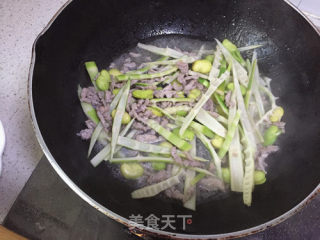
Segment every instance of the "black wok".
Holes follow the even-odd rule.
[[[108,216],[126,225],[130,225],[127,220],[131,214],[140,214],[145,217],[152,213],[157,216],[168,214],[191,214],[193,222],[184,231],[179,223],[175,231],[168,232],[138,228],[144,232],[180,238],[207,238],[240,236],[264,229],[277,223],[290,216],[305,204],[319,191],[320,169],[320,117],[320,38],[314,27],[290,5],[284,1],[274,0],[161,0],[79,0],[69,2],[38,38],[35,43],[29,82],[30,106],[33,121],[38,139],[46,155],[54,168],[69,186],[90,204]],[[280,151],[269,158],[268,182],[256,188],[253,195],[253,204],[250,208],[243,205],[241,194],[232,193],[230,197],[206,202],[197,206],[197,211],[193,212],[185,209],[176,201],[157,199],[131,200],[130,193],[133,189],[125,182],[117,180],[111,173],[113,167],[106,162],[93,169],[86,156],[89,143],[82,141],[75,135],[83,127],[84,117],[77,96],[77,87],[79,83],[83,86],[90,84],[83,63],[88,60],[95,60],[100,68],[107,67],[112,60],[138,43],[167,34],[176,34],[207,41],[209,40],[229,38],[239,46],[263,43],[264,45],[258,52],[261,73],[273,78],[272,87],[276,95],[280,96],[279,104],[285,108],[286,133],[279,139]]]

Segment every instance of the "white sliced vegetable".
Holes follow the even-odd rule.
[[[123,91],[123,93],[119,101],[113,122],[112,129],[111,151],[111,159],[112,159],[114,152],[118,139],[119,134],[121,126],[122,119],[124,114],[130,89],[130,85],[131,81],[129,80],[128,80]]]
[[[196,210],[196,193],[195,191],[196,185],[192,185],[191,183],[194,178],[196,174],[195,171],[191,170],[187,170],[185,176],[184,194],[185,196],[190,193],[189,192],[189,191],[193,191],[193,193],[190,198],[186,201],[185,201],[183,205],[184,207],[194,211]]]
[[[109,157],[111,149],[111,148],[110,144],[107,144],[95,157],[90,160],[91,164],[95,167],[99,164],[104,160],[109,160],[110,157]],[[124,136],[128,132],[134,121],[134,119],[132,119],[121,132],[120,135],[120,136]],[[135,133],[135,131],[132,131],[130,134],[133,136]],[[114,152],[116,152],[120,149],[116,149],[116,151]],[[129,138],[129,136],[126,137]]]
[[[151,45],[144,44],[140,43],[139,42],[137,46],[140,48],[148,51],[159,55],[166,56],[174,58],[181,58],[186,55],[178,51],[167,47],[168,48],[162,48]]]
[[[150,185],[134,191],[131,194],[132,198],[137,199],[143,198],[152,197],[167,189],[168,189],[180,183],[180,179],[179,178],[180,174],[179,174],[165,180],[155,184]]]
[[[162,154],[170,154],[170,148],[164,147],[157,145],[140,142],[136,140],[131,139],[124,137],[120,136],[119,135],[117,144],[127,148],[139,151],[146,152]]]
[[[242,192],[243,190],[243,180],[244,172],[242,154],[242,148],[240,142],[239,132],[237,127],[235,134],[231,142],[229,149],[228,156],[229,160],[230,178],[231,190],[237,192]],[[231,97],[231,106],[233,106],[229,108],[228,124],[228,128],[230,128],[233,120],[236,115],[236,97],[234,91]]]
[[[197,120],[201,123],[206,126],[212,131],[218,135],[225,138],[227,131],[223,125],[221,124],[205,110],[202,108],[201,108],[195,118]]]
[[[237,60],[233,58],[229,51],[224,47],[220,41],[216,39],[217,42],[224,56],[228,63],[228,64],[232,64],[232,68],[233,66],[236,70],[238,74],[238,81],[243,85],[246,87],[247,87],[249,79],[247,72],[243,67]]]
[[[242,148],[240,142],[239,134],[238,129],[237,129],[233,139],[229,148],[229,154],[228,152],[229,161],[229,165],[231,180],[231,190],[237,192],[242,192],[243,190],[243,182],[244,172],[242,154]]]
[[[196,185],[192,185],[191,183],[194,178],[196,174],[196,172],[192,170],[188,169],[185,173],[184,195],[184,198],[190,197],[189,199],[184,202],[183,206],[194,211],[196,210]],[[196,156],[196,138],[194,138],[191,142],[192,147],[190,151],[191,155]],[[191,191],[193,195],[189,196],[189,195]]]
[[[248,116],[247,110],[245,106],[243,97],[241,93],[240,86],[238,79],[238,75],[235,67],[233,63],[232,67],[234,86],[234,91],[235,91],[238,108],[241,112],[240,119],[242,125],[246,136],[248,136],[248,138],[249,142],[252,147],[256,148],[256,142],[255,140],[253,128],[252,129],[251,123]]]
[[[177,78],[179,74],[179,72],[177,72],[172,75],[167,76],[163,82],[167,84],[169,84],[176,79],[177,79]]]
[[[217,45],[216,50],[214,54],[214,60],[212,64],[212,66],[209,76],[209,80],[211,80],[218,77],[220,71],[219,67],[220,68],[222,58],[222,54],[221,50],[219,46],[218,47]]]
[[[196,132],[196,134],[197,136],[209,151],[212,157],[216,168],[217,174],[219,178],[222,178],[221,164],[221,160],[215,150],[212,146],[209,140],[202,133],[198,132]]]
[[[184,122],[181,127],[179,132],[180,136],[182,136],[187,128],[188,128],[190,124],[198,113],[202,107],[208,100],[222,82],[228,77],[230,73],[227,71],[218,79],[214,80],[210,82],[210,85],[208,89],[202,96],[198,102],[196,104],[190,111],[186,117]]]
[[[257,106],[258,111],[260,118],[265,114],[265,111],[262,98],[260,93],[259,88],[260,83],[259,82],[260,76],[259,71],[258,64],[257,62],[255,69],[253,81],[252,86],[252,92],[254,96]],[[252,62],[257,59],[257,55],[255,51],[254,51],[252,59]]]
[[[186,105],[179,105],[181,106],[170,107],[163,109],[167,114],[175,114],[180,111],[188,111],[192,108]]]
[[[192,76],[197,76],[205,79],[209,79],[209,76],[198,72],[195,72],[191,70],[190,71],[189,69],[188,74]]]
[[[254,162],[254,150],[251,145],[248,138],[245,133],[244,133],[242,137],[242,142],[244,147],[245,165],[244,169],[243,190],[243,200],[245,205],[250,206],[251,206],[252,200],[252,193],[254,186],[254,169],[255,171]]]
[[[123,86],[116,95],[110,104],[109,113],[110,113],[115,109],[119,102],[125,88],[125,86]]]
[[[88,157],[89,157],[94,146],[100,134],[103,129],[103,126],[101,122],[99,122],[99,123],[96,127],[92,134],[90,141],[90,143],[88,151]]]
[[[238,48],[238,49],[240,52],[245,51],[247,51],[262,47],[264,45],[259,44],[261,45],[254,45],[246,46]]]

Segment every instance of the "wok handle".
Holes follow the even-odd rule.
[[[25,238],[9,230],[1,225],[0,226],[0,240],[27,240],[27,238]]]

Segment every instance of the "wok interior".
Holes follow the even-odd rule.
[[[100,1],[85,0],[71,2],[55,21],[50,28],[38,41],[36,47],[36,59],[32,84],[34,107],[38,124],[45,143],[62,170],[84,191],[92,198],[112,211],[126,218],[133,214],[140,214],[146,217],[152,213],[158,216],[166,214],[192,214],[193,223],[183,232],[181,224],[176,224],[176,231],[193,234],[211,234],[226,233],[245,229],[256,226],[279,216],[292,208],[304,199],[319,183],[320,163],[319,159],[320,129],[319,123],[320,85],[319,62],[320,44],[319,36],[305,20],[283,1],[244,0],[238,1],[213,0],[191,1],[172,0],[164,1],[133,0],[129,1],[119,0]],[[279,139],[280,151],[268,158],[269,168],[266,184],[256,187],[253,196],[253,205],[249,208],[243,205],[241,194],[232,193],[230,197],[218,200],[209,201],[197,206],[197,212],[189,211],[173,200],[157,199],[132,200],[130,196],[132,189],[125,180],[116,179],[110,171],[116,171],[113,165],[104,163],[95,168],[91,166],[86,156],[89,143],[83,141],[75,135],[83,126],[85,118],[80,106],[77,95],[77,85],[86,86],[90,84],[83,63],[89,60],[95,60],[100,68],[106,68],[112,60],[141,41],[146,43],[155,37],[174,34],[206,41],[228,38],[240,46],[261,43],[265,45],[258,50],[259,66],[261,73],[273,79],[272,88],[276,96],[280,96],[279,103],[285,110],[286,133]]]

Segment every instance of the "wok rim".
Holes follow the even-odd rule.
[[[32,94],[33,74],[36,61],[36,46],[39,39],[50,27],[52,24],[60,14],[73,0],[68,0],[54,15],[36,38],[33,44],[31,60],[29,71],[27,91],[28,91],[28,102],[32,125],[37,139],[44,154],[53,168],[61,178],[76,194],[93,207],[110,218],[126,226],[131,228],[131,232],[136,235],[141,237],[150,234],[154,236],[163,237],[174,239],[229,239],[247,236],[253,234],[263,231],[280,223],[286,220],[302,209],[305,206],[320,193],[320,184],[304,199],[294,207],[278,217],[257,226],[242,230],[228,233],[199,235],[191,234],[174,233],[155,229],[141,225],[133,224],[133,222],[121,216],[102,205],[97,202],[77,186],[61,168],[52,155],[45,142],[42,135],[37,121],[34,108]],[[307,16],[292,3],[287,0],[283,0],[307,21],[314,29],[320,38],[320,31]]]

